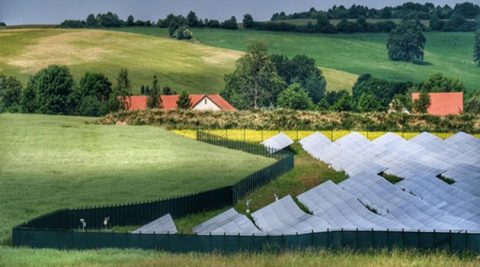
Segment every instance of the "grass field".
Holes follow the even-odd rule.
[[[232,71],[236,60],[242,54],[237,51],[221,49],[187,42],[179,42],[169,38],[156,38],[151,36],[99,30],[59,29],[15,29],[11,30],[0,30],[0,73],[15,75],[24,82],[38,70],[51,64],[61,64],[69,66],[77,81],[87,71],[104,73],[114,82],[120,67],[128,67],[134,91],[138,92],[142,84],[151,85],[153,74],[157,75],[161,86],[170,86],[178,91],[187,90],[192,93],[212,93],[217,92],[224,87],[223,75]]]
[[[425,51],[425,65],[419,65],[390,61],[387,56],[386,42],[387,34],[337,34],[333,35],[288,33],[255,31],[235,31],[202,29],[194,31],[196,37],[199,42],[213,46],[244,51],[247,43],[251,40],[259,40],[265,42],[269,47],[271,53],[278,53],[290,56],[298,54],[304,54],[314,58],[319,66],[359,75],[369,73],[378,77],[396,81],[413,81],[417,82],[425,80],[431,73],[441,72],[454,77],[459,77],[469,91],[480,90],[479,84],[480,78],[480,69],[474,65],[472,57],[473,49],[473,33],[449,33],[431,32],[425,33],[427,40]]]
[[[33,115],[1,114],[0,122],[0,241],[5,241],[10,235],[11,227],[34,217],[56,209],[148,200],[201,191],[228,185],[261,168],[272,163],[270,159],[194,141],[177,135],[157,127],[105,126],[90,124],[95,120],[89,118]]]
[[[347,34],[311,34],[241,30],[236,31],[216,29],[194,29],[194,34],[197,42],[211,46],[241,51],[245,51],[249,41],[256,40],[263,41],[268,45],[270,52],[292,56],[299,54],[304,54],[315,59],[317,64],[321,68],[328,68],[325,72],[327,80],[330,84],[329,90],[350,89],[358,75],[368,73],[381,78],[396,81],[410,81],[419,82],[425,80],[430,75],[437,72],[460,78],[467,88],[467,92],[480,90],[480,69],[473,64],[473,33],[460,33],[426,32],[425,64],[421,65],[390,61],[387,56],[386,40],[389,34],[381,33]],[[118,30],[163,37],[167,36],[166,30],[157,28],[123,28]]]
[[[113,81],[120,67],[129,68],[134,89],[137,93],[141,84],[150,84],[154,74],[158,75],[161,86],[169,85],[178,91],[187,90],[192,93],[210,93],[219,92],[224,86],[223,75],[233,70],[235,62],[250,40],[259,40],[268,43],[271,52],[293,56],[301,53],[313,57],[326,76],[329,90],[350,89],[360,74],[368,73],[386,79],[400,81],[421,81],[437,71],[460,78],[469,91],[480,90],[479,86],[480,68],[474,66],[472,59],[473,47],[473,33],[426,33],[427,41],[424,66],[390,61],[387,57],[386,44],[387,34],[338,34],[334,35],[289,33],[241,30],[235,31],[216,29],[194,29],[195,42],[178,41],[168,38],[166,29],[138,27],[140,28],[121,28],[114,31],[65,29],[24,29],[0,30],[0,72],[18,76],[23,82],[38,69],[54,63],[68,65],[77,79],[86,71],[96,71],[106,73]]]
[[[364,267],[377,266],[395,267],[400,266],[434,267],[453,266],[471,267],[480,265],[480,260],[473,255],[454,255],[441,252],[421,253],[412,251],[372,252],[361,252],[341,251],[337,252],[325,251],[296,251],[281,253],[240,253],[227,255],[215,254],[173,254],[153,251],[131,250],[115,250],[73,251],[18,249],[0,248],[0,266],[107,266],[177,266],[220,267],[228,266],[245,267],[251,267],[262,266],[266,267],[283,266],[296,266],[309,267],[336,266],[345,267],[360,266]]]

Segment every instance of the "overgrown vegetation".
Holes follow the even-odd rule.
[[[237,128],[275,130],[283,129],[294,130],[325,130],[336,129],[394,131],[424,131],[439,132],[462,131],[474,133],[480,132],[480,116],[469,114],[441,117],[426,115],[373,112],[369,113],[331,112],[298,111],[288,110],[265,110],[230,112],[217,112],[182,110],[178,110],[166,112],[161,110],[148,110],[146,111],[123,111],[107,115],[98,121],[103,124],[114,124],[121,122],[133,125],[157,125],[177,129],[230,129]]]

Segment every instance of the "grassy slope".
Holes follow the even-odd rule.
[[[390,61],[387,56],[386,42],[388,34],[382,33],[348,34],[310,34],[243,30],[236,31],[216,29],[194,29],[194,34],[197,41],[206,45],[236,50],[245,51],[249,40],[259,40],[265,42],[269,47],[270,52],[292,56],[300,53],[314,58],[320,68],[329,68],[325,71],[327,80],[330,84],[329,90],[334,90],[352,86],[358,75],[369,73],[378,77],[398,81],[413,81],[417,82],[425,80],[430,75],[437,72],[441,72],[454,77],[459,77],[466,86],[468,91],[480,90],[478,83],[480,82],[480,69],[473,64],[472,56],[473,52],[473,33],[457,33],[425,32],[427,40],[425,56],[426,65],[416,65],[408,63]],[[157,36],[166,37],[167,33],[165,29],[153,28],[126,28],[118,30]]]
[[[0,241],[6,239],[11,227],[33,217],[55,209],[64,208],[157,199],[170,196],[201,191],[227,185],[272,162],[273,160],[202,143],[179,136],[157,127],[105,126],[88,124],[92,119],[77,117],[63,117],[32,115],[21,115],[1,114],[0,122]]]
[[[388,252],[353,252],[345,251],[339,252],[317,251],[295,251],[283,253],[263,253],[259,254],[241,253],[228,255],[214,254],[198,254],[194,253],[184,254],[174,254],[152,251],[130,250],[111,250],[72,251],[19,249],[0,248],[0,266],[116,266],[203,266],[207,267],[234,266],[240,267],[269,266],[303,266],[307,267],[336,266],[427,266],[460,266],[471,267],[480,265],[479,259],[472,256],[452,255],[440,252],[422,254],[411,251],[403,252],[398,251]]]
[[[268,44],[271,53],[280,53],[292,56],[296,54],[305,54],[316,59],[317,65],[356,74],[368,73],[382,78],[399,81],[413,80],[418,82],[424,80],[431,74],[437,72],[442,72],[448,75],[459,77],[469,91],[479,90],[480,68],[474,66],[472,59],[473,47],[473,33],[426,33],[427,42],[425,56],[426,64],[422,65],[390,61],[387,56],[386,42],[387,34],[338,34],[334,35],[249,31],[235,31],[204,29],[198,29],[194,31],[197,40],[208,45],[231,49],[245,50],[246,44],[251,40],[259,40]]]
[[[178,91],[185,90],[194,93],[210,93],[217,92],[224,86],[223,75],[232,71],[235,61],[242,54],[236,51],[221,49],[185,42],[179,42],[169,38],[155,38],[150,36],[117,32],[97,30],[61,29],[18,29],[14,30],[0,30],[0,72],[15,75],[25,82],[29,75],[50,64],[61,64],[68,65],[77,80],[87,71],[101,72],[107,74],[113,82],[121,66],[129,69],[134,90],[138,91],[141,84],[151,85],[153,75],[157,74],[161,86],[169,85]]]

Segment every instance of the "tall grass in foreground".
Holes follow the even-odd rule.
[[[268,252],[262,253],[208,254],[189,253],[185,254],[175,254],[153,251],[131,250],[114,250],[110,249],[104,250],[82,251],[41,250],[25,249],[0,248],[0,266],[125,266],[236,266],[240,267],[269,266],[360,266],[364,267],[373,266],[480,266],[480,259],[474,255],[455,255],[442,252],[436,252],[422,253],[414,251],[373,251],[363,252],[341,251],[329,251],[319,250],[295,251],[279,253]]]

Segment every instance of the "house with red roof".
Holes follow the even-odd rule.
[[[437,116],[458,115],[463,113],[464,103],[464,96],[463,92],[433,92],[429,93],[430,101],[430,105],[427,110],[427,113],[433,115]],[[420,97],[420,93],[412,93],[412,102],[416,100]]]
[[[217,94],[208,95],[204,94],[191,94],[189,96],[192,110],[198,110],[221,111],[235,111],[235,108],[222,97]],[[138,96],[132,96],[126,97],[125,104],[125,108],[130,111],[141,110],[147,109],[148,96],[140,95]],[[177,102],[179,98],[179,95],[161,95],[162,108],[166,111],[173,110],[177,109]]]

